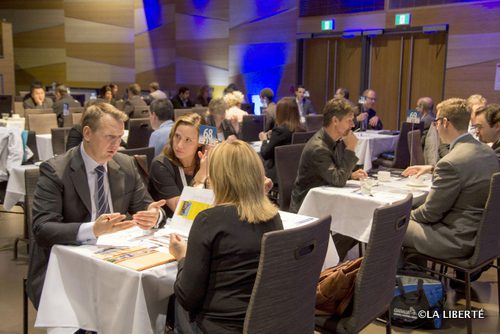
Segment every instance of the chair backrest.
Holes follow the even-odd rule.
[[[51,129],[52,139],[52,146],[54,155],[61,155],[65,153],[66,151],[66,147],[68,135],[71,129],[71,127],[64,127],[62,128],[53,128]]]
[[[323,115],[321,114],[319,115],[307,115],[305,116],[306,124],[306,130],[309,131],[318,131],[323,125]]]
[[[498,226],[498,223],[500,215],[500,173],[494,173],[491,178],[489,194],[478,230],[476,238],[476,243],[473,255],[471,257],[468,261],[469,266],[479,264],[487,260],[500,255],[500,230]]]
[[[408,132],[417,129],[421,131],[423,130],[423,121],[419,124],[404,122],[401,127],[400,134],[396,145],[394,158],[394,162],[392,168],[404,169],[408,167],[410,163],[410,153],[408,147]]]
[[[154,158],[155,154],[154,147],[141,147],[143,148],[138,148],[121,150],[118,152],[123,153],[129,155],[129,156],[142,155],[146,157],[147,167],[146,171],[149,171],[149,167],[151,166],[151,163]]]
[[[209,107],[194,107],[190,110],[193,112],[198,114],[204,118],[207,116],[208,108]]]
[[[408,132],[408,148],[410,155],[410,159],[409,166],[418,165],[424,165],[425,163],[424,155],[423,150],[421,143],[421,131],[417,129],[418,130],[413,130]]]
[[[243,118],[241,128],[240,139],[247,142],[255,141],[259,141],[259,133],[264,131],[265,119],[265,115],[244,115]]]
[[[34,194],[38,180],[39,176],[39,168],[25,169],[25,190],[24,207],[25,221],[28,228],[30,240],[33,236],[31,235],[32,231],[31,224],[32,226],[32,210],[33,206]]]
[[[69,112],[72,113],[83,113],[85,109],[84,107],[69,107]]]
[[[72,122],[72,126],[76,125],[81,123],[82,117],[83,114],[81,113],[71,113]]]
[[[150,134],[154,131],[151,127],[149,118],[140,118],[135,119],[129,119],[129,133],[127,143],[127,148],[131,149],[134,148],[140,148],[147,147],[149,143]]]
[[[174,121],[175,121],[180,117],[184,115],[189,114],[193,112],[192,109],[188,108],[184,109],[174,109]]]
[[[313,223],[285,230],[265,233],[262,239],[259,265],[256,278],[245,319],[243,333],[301,333],[314,333],[315,292],[320,272],[325,258],[328,242],[331,216],[328,216]]]
[[[278,199],[280,210],[289,211],[292,190],[298,171],[299,164],[302,152],[306,144],[292,144],[288,145],[279,146],[275,148],[275,163],[278,182],[279,199]]]
[[[24,116],[26,119],[25,128],[29,130],[29,115],[34,114],[54,114],[53,109],[25,109],[24,112]]]
[[[13,108],[13,106],[12,99],[13,101],[12,95],[0,95],[0,114],[5,114],[5,113],[9,114],[9,118],[11,116]]]
[[[24,109],[23,102],[21,101],[15,101],[14,104],[14,113],[18,114],[21,116],[19,117],[24,117],[25,114]]]
[[[36,135],[35,131],[28,131],[27,140],[26,146],[32,151],[33,155],[26,163],[34,163],[39,161],[38,149],[37,146],[36,139]]]
[[[34,131],[38,134],[47,134],[51,133],[51,128],[58,128],[57,117],[55,113],[49,114],[28,114],[29,131]]]
[[[149,106],[145,106],[141,107],[138,106],[134,108],[134,112],[132,113],[131,118],[135,118],[136,119],[141,118],[145,118],[149,117]]]
[[[371,231],[364,258],[356,279],[355,286],[353,310],[351,317],[341,320],[338,326],[345,328],[346,332],[357,333],[378,317],[387,311],[392,300],[398,260],[400,256],[403,239],[407,229],[412,202],[412,197],[410,193],[404,200],[382,207],[375,209]]]
[[[294,132],[292,135],[292,139],[291,143],[294,144],[308,143],[306,142],[317,132],[315,131],[309,131],[307,132]]]
[[[125,104],[126,101],[124,100],[119,100],[115,102],[115,105],[117,109],[123,111]]]

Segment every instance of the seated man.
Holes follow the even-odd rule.
[[[312,104],[310,100],[306,98],[306,90],[304,86],[299,84],[296,88],[295,92],[296,102],[298,106],[301,122],[303,124],[305,124],[305,116],[312,114],[316,114],[316,113]]]
[[[427,133],[428,130],[432,124],[432,123],[435,119],[435,115],[433,111],[434,106],[432,98],[428,97],[423,97],[418,99],[416,109],[420,114],[420,115],[421,122],[424,122],[424,133]]]
[[[70,95],[68,93],[66,86],[62,85],[58,85],[55,90],[55,95],[56,101],[53,105],[53,109],[57,116],[58,126],[63,128],[64,122],[64,106],[66,103],[68,108],[73,107],[81,107],[80,102],[76,100]]]
[[[123,112],[127,114],[129,118],[136,118],[147,117],[147,115],[143,116],[140,112],[143,110],[147,109],[147,105],[145,101],[141,98],[141,88],[139,84],[135,83],[130,85],[127,89],[128,94],[128,98],[125,103],[123,108]]]
[[[163,221],[165,216],[159,208],[165,204],[164,200],[153,203],[134,165],[133,158],[117,152],[124,129],[124,123],[127,117],[113,106],[103,103],[96,103],[87,109],[82,120],[83,143],[62,155],[48,160],[40,164],[40,176],[34,196],[33,209],[33,238],[30,245],[30,260],[28,274],[28,294],[36,309],[38,307],[52,245],[58,244],[77,245],[95,243],[97,238],[103,234],[115,232],[135,226],[145,229],[149,229]],[[133,214],[132,218],[127,218],[126,214]]]
[[[359,113],[355,118],[355,128],[358,129],[365,130],[369,129],[374,130],[381,130],[383,127],[382,121],[380,119],[376,114],[376,112],[373,108],[376,102],[376,92],[372,89],[368,89],[363,92],[362,96],[364,97],[364,103],[360,104],[360,108]]]
[[[169,138],[170,132],[173,126],[174,110],[170,100],[167,99],[153,100],[150,106],[150,120],[151,126],[154,130],[150,137],[148,147],[155,147],[155,157],[161,153]]]
[[[353,171],[358,160],[354,152],[358,140],[351,130],[353,126],[354,107],[345,99],[332,99],[325,106],[323,112],[323,126],[307,143],[300,159],[298,172],[291,198],[290,211],[297,212],[309,190],[314,187],[327,186],[344,187],[348,179],[359,179],[367,177],[367,173],[361,169]],[[354,243],[350,238],[343,240],[341,235],[337,235],[339,239],[335,240],[341,260]],[[342,244],[345,240],[347,244]]]
[[[151,102],[155,100],[167,99],[167,94],[161,90],[160,91],[160,86],[158,82],[151,82],[149,85],[150,94],[149,95],[149,101]]]
[[[433,171],[433,184],[424,204],[411,212],[410,221],[403,245],[409,248],[415,249],[420,253],[441,259],[460,258],[470,257],[474,250],[478,225],[482,216],[487,198],[492,174],[499,170],[498,160],[491,148],[474,139],[467,131],[470,118],[470,112],[465,100],[454,98],[443,101],[437,107],[437,117],[435,121],[437,131],[443,143],[450,144],[450,152],[437,162],[436,166],[413,166],[408,168],[403,172],[404,176],[429,172]]]
[[[470,115],[470,120],[469,124],[468,131],[475,139],[478,139],[477,136],[474,126],[476,123],[475,116],[476,118],[476,112],[479,108],[484,107],[487,105],[487,100],[481,95],[477,94],[473,94],[467,98],[466,102],[471,114]]]
[[[484,143],[492,143],[492,148],[496,154],[500,163],[500,104],[490,104],[485,107],[480,108],[476,111],[475,120],[474,126],[480,141]]]
[[[194,105],[190,99],[189,100],[190,92],[190,91],[188,87],[180,87],[178,93],[175,97],[171,99],[174,109],[192,108]]]
[[[24,109],[50,109],[53,105],[53,101],[45,96],[45,90],[40,82],[35,82],[31,85],[30,92],[30,97],[23,101],[23,105]]]

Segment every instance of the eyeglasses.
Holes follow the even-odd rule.
[[[432,121],[432,123],[435,127],[437,125],[438,121],[445,119],[445,117],[441,117],[439,118],[438,118]]]

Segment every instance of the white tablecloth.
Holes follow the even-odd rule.
[[[10,172],[9,177],[6,189],[6,192],[3,205],[6,210],[10,210],[18,202],[24,202],[25,190],[25,170],[27,169],[40,168],[35,165],[20,165],[22,166],[14,167]]]
[[[50,134],[37,134],[36,137],[36,142],[38,151],[39,159],[42,161],[48,160],[54,156],[52,144],[52,135]]]
[[[22,132],[25,128],[25,118],[10,118],[6,119],[0,119],[0,126],[4,126],[8,128],[17,128],[21,130]]]
[[[100,333],[164,333],[168,298],[172,293],[177,271],[177,262],[171,263],[139,272],[97,259],[92,255],[99,246],[58,246],[52,248],[43,290],[35,324],[35,327],[47,328],[47,333],[72,333],[79,328],[94,330]],[[290,228],[315,221],[313,217],[305,217],[281,212],[284,228]],[[331,263],[338,264],[338,257],[334,247],[328,250]]]
[[[357,164],[363,165],[363,169],[367,171],[372,168],[372,161],[376,159],[382,153],[387,152],[394,151],[399,137],[399,135],[385,135],[379,134],[380,131],[373,130],[369,130],[365,132],[356,132],[355,134],[358,139],[357,145],[355,149],[355,153],[359,160]]]
[[[424,182],[425,187],[411,187],[407,185],[409,181],[408,179],[401,179],[388,182],[382,182],[377,186],[373,188],[372,196],[361,194],[359,181],[349,180],[345,188],[329,187],[319,187],[311,189],[305,198],[299,211],[299,214],[315,217],[322,217],[328,215],[332,215],[331,230],[334,232],[349,236],[357,240],[367,243],[370,235],[373,213],[376,208],[390,204],[400,200],[404,199],[409,192],[413,192],[413,205],[417,205],[424,202],[430,188],[430,180]]]

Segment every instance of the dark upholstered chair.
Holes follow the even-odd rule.
[[[121,150],[118,152],[123,153],[132,156],[138,155],[142,155],[146,156],[147,168],[148,171],[154,158],[154,147],[141,147],[143,148],[138,148]]]
[[[279,206],[281,210],[288,211],[290,204],[292,190],[298,171],[299,164],[302,152],[306,144],[293,144],[280,146],[275,148],[275,158],[276,172],[278,180],[278,190],[279,194],[278,199]]]
[[[356,279],[351,314],[344,317],[316,316],[316,331],[323,333],[358,333],[378,317],[388,312],[393,295],[397,265],[403,240],[408,224],[412,201],[412,196],[410,193],[405,199],[388,206],[377,208],[374,213],[370,237],[366,248],[364,258]],[[386,332],[391,333],[389,320],[386,325]]]
[[[65,153],[66,152],[66,148],[67,140],[69,132],[72,129],[69,127],[65,127],[61,128],[53,128],[51,129],[52,139],[52,146],[54,155],[61,155]]]
[[[151,127],[149,118],[137,118],[135,119],[129,119],[129,133],[127,143],[127,148],[131,149],[134,148],[141,148],[149,146],[149,139],[153,130]]]
[[[424,165],[425,163],[424,155],[422,146],[421,141],[421,131],[417,129],[418,130],[413,130],[408,132],[408,147],[410,158],[409,166],[418,165]]]
[[[262,239],[259,265],[256,278],[245,319],[243,333],[281,333],[310,334],[314,331],[315,290],[327,250],[331,217],[326,217],[315,222],[286,230],[265,233]]]
[[[492,263],[496,258],[497,280],[497,285],[500,281],[500,270],[499,266],[500,248],[500,229],[498,225],[500,214],[500,173],[496,173],[492,175],[489,194],[481,220],[478,227],[474,252],[470,258],[463,258],[442,260],[415,253],[410,253],[406,259],[411,262],[411,258],[416,257],[423,258],[433,263],[452,268],[456,271],[464,273],[464,280],[451,276],[446,273],[441,271],[428,270],[434,273],[452,280],[460,282],[465,284],[466,310],[471,310],[471,274],[477,272],[486,266]],[[467,319],[467,332],[472,334],[472,324],[471,319]],[[498,309],[500,314],[500,289],[497,289],[498,299]]]
[[[242,122],[240,136],[239,134],[240,139],[247,142],[258,141],[260,132],[264,131],[265,117],[264,115],[245,115]]]
[[[309,131],[316,131],[320,129],[323,125],[323,115],[319,114],[321,115],[307,115],[305,116],[306,124],[306,130]]]
[[[307,143],[307,141],[317,132],[315,131],[310,131],[308,132],[294,132],[292,135],[292,144],[296,144]]]

